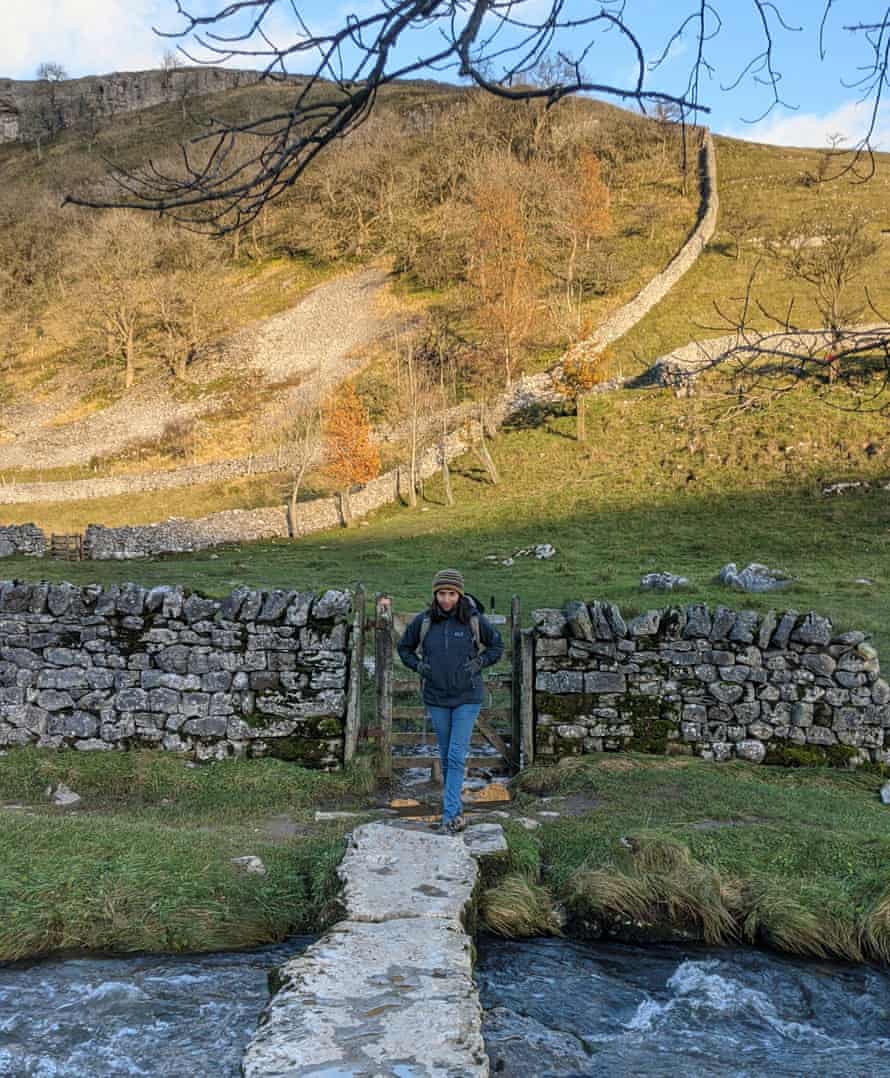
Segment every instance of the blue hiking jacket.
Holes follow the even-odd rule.
[[[422,674],[422,700],[430,706],[454,708],[466,704],[483,702],[483,681],[481,672],[475,672],[469,665],[478,656],[471,625],[459,622],[454,611],[440,620],[432,619],[423,643],[423,654],[419,658],[417,653],[423,621],[428,612],[424,610],[410,622],[398,643],[399,656],[407,667]],[[503,642],[498,632],[484,616],[479,614],[480,643],[483,649],[478,654],[481,667],[491,666],[499,660],[503,652]],[[426,666],[424,671],[417,671],[422,661]]]

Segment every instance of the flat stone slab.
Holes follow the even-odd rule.
[[[455,837],[394,827],[381,823],[370,823],[357,828],[353,833],[346,853],[337,871],[344,884],[342,898],[349,920],[373,922],[416,917],[458,920],[470,901],[478,871],[475,861],[464,843]]]
[[[377,923],[342,922],[281,970],[283,986],[263,1013],[261,1024],[241,1062],[245,1078],[285,1078],[309,1076],[343,1078],[485,1078],[490,1072],[481,1031],[481,1008],[473,981],[469,939],[458,924],[439,919],[413,917]]]
[[[496,823],[481,823],[468,826],[463,833],[464,844],[474,858],[482,857],[507,851],[508,845],[501,825]]]
[[[462,924],[479,873],[476,858],[508,848],[500,824],[471,825],[461,837],[404,828],[395,823],[367,823],[355,829],[338,872],[344,883],[342,897],[347,917],[279,971],[282,986],[266,1008],[241,1063],[246,1078],[489,1078],[489,1065],[481,1033],[481,1008],[472,975],[471,941]]]

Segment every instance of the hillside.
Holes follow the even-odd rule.
[[[188,108],[159,104],[102,125],[87,138],[80,129],[65,130],[41,146],[8,144],[0,148],[0,251],[4,349],[0,447],[44,427],[55,443],[82,441],[84,420],[114,408],[134,411],[151,398],[172,418],[165,435],[139,439],[137,422],[130,450],[97,445],[88,467],[61,453],[56,461],[27,445],[0,463],[7,481],[118,473],[274,451],[282,435],[260,410],[275,396],[269,383],[233,394],[231,373],[213,366],[232,334],[291,307],[315,284],[375,260],[394,271],[390,304],[413,324],[422,342],[432,326],[452,368],[453,400],[502,381],[504,348],[511,352],[512,373],[544,365],[669,261],[695,221],[696,196],[683,194],[675,130],[593,102],[572,102],[552,111],[502,104],[449,88],[413,84],[391,87],[374,118],[341,145],[335,146],[294,192],[268,209],[253,226],[216,241],[141,215],[86,213],[58,206],[63,192],[96,190],[106,183],[106,157],[131,170],[150,160],[160,169],[170,162],[177,141],[198,131],[203,117],[219,114],[235,120],[280,105],[289,90],[260,84],[197,98]],[[391,423],[402,418],[393,390],[395,349],[391,344],[366,357],[374,361],[372,410]],[[498,311],[499,279],[511,273],[504,250],[519,251],[513,311]],[[201,434],[176,411],[172,404],[202,399]]]
[[[576,442],[573,418],[557,414],[530,416],[501,433],[491,447],[503,482],[492,488],[474,456],[454,468],[456,505],[448,508],[438,482],[428,483],[418,510],[395,506],[373,516],[364,529],[140,565],[5,562],[4,573],[73,579],[180,580],[219,594],[238,582],[311,586],[361,579],[412,606],[422,599],[432,564],[460,561],[481,596],[495,595],[501,609],[513,591],[530,607],[593,594],[639,610],[651,601],[637,589],[640,573],[662,568],[691,577],[691,597],[748,605],[818,607],[844,626],[868,629],[884,650],[890,645],[887,558],[890,541],[890,447],[884,398],[862,412],[833,408],[826,378],[815,377],[772,402],[741,400],[718,380],[705,381],[696,397],[681,399],[668,390],[629,390],[601,395],[588,405],[589,441]],[[473,279],[448,268],[447,255],[469,251],[466,227],[480,207],[458,177],[455,200],[430,161],[474,126],[477,141],[469,158],[491,162],[483,143],[507,143],[513,177],[530,199],[526,237],[537,264],[556,268],[561,247],[555,227],[539,230],[553,203],[536,201],[548,176],[547,154],[516,156],[529,132],[528,115],[479,110],[479,102],[415,87],[352,147],[344,146],[306,190],[270,213],[264,231],[201,271],[212,292],[226,291],[225,324],[230,329],[293,303],[307,286],[374,258],[395,268],[390,300],[413,327],[416,354],[431,361],[432,389],[445,380],[452,400],[479,392],[500,378],[500,358],[484,347],[493,334],[474,300]],[[883,156],[870,183],[813,185],[826,155],[717,139],[721,215],[718,233],[695,267],[660,305],[612,349],[614,368],[630,377],[679,344],[725,332],[714,305],[729,313],[743,300],[752,270],[765,308],[793,306],[799,325],[817,324],[812,293],[787,278],[779,262],[764,257],[763,238],[860,213],[877,248],[854,283],[858,296],[866,285],[878,310],[890,304],[888,248],[880,239],[890,171]],[[574,307],[580,322],[593,326],[665,264],[694,221],[694,200],[682,194],[674,150],[661,127],[608,108],[572,104],[547,137],[579,124],[598,152],[597,167],[609,190],[610,222],[588,245],[593,255]],[[5,401],[79,393],[109,369],[91,358],[85,342],[62,344],[60,328],[70,317],[69,295],[36,273],[37,291],[15,292],[20,331],[5,357]],[[64,504],[2,507],[3,521],[35,520],[49,530],[81,529],[89,522],[139,523],[171,515],[195,516],[220,508],[282,503],[288,475],[274,474],[183,490]],[[404,342],[385,339],[366,353],[358,388],[376,421],[389,428],[403,415]],[[798,582],[781,597],[737,597],[713,585],[713,575],[729,560],[783,566]],[[550,362],[572,335],[550,316],[546,299],[565,294],[565,280],[551,291],[540,285],[534,319],[517,355],[527,371]],[[410,206],[411,215],[361,217],[393,160],[426,202],[389,200],[381,209]],[[45,149],[37,175],[46,190],[61,184],[68,152],[85,182],[95,181],[95,160],[61,139]],[[12,197],[32,182],[33,152],[0,147],[0,172]],[[200,452],[236,454],[249,444],[230,413]],[[163,145],[180,119],[160,108],[145,113],[141,138]],[[156,445],[140,460],[103,462],[106,469],[170,466],[180,458]],[[822,495],[822,485],[840,479],[870,480],[872,487],[835,499]],[[558,555],[550,562],[508,557],[535,542],[552,542]],[[114,136],[135,162],[141,140],[120,129]],[[176,387],[171,374],[153,375],[147,354],[137,377]],[[226,107],[247,107],[256,86],[225,96]],[[96,406],[124,398],[117,368],[113,386]],[[350,223],[360,219],[369,225],[358,250]],[[347,217],[317,210],[323,192]],[[605,288],[596,285],[603,266],[620,266]],[[256,396],[231,394],[245,413],[256,406]],[[22,235],[7,217],[1,236]],[[769,322],[753,304],[753,321]]]

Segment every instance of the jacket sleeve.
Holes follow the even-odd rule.
[[[420,629],[423,615],[421,614],[413,619],[407,626],[398,643],[397,648],[402,663],[411,670],[418,671],[419,659],[416,653],[420,638]]]
[[[492,666],[500,660],[504,650],[502,638],[494,627],[484,616],[480,616],[480,638],[484,648],[480,655],[482,667]]]

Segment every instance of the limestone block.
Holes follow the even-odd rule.
[[[312,609],[312,617],[319,620],[337,619],[342,620],[348,617],[352,609],[352,595],[349,591],[334,589],[328,589],[320,598],[315,600]]]
[[[593,623],[585,603],[578,601],[569,601],[564,608],[564,614],[569,633],[572,637],[585,641],[593,641],[595,637]],[[608,626],[603,618],[603,622],[608,630]]]
[[[564,614],[559,609],[543,608],[532,611],[532,621],[537,634],[544,637],[557,638],[565,636],[567,631],[567,624]]]
[[[732,627],[729,633],[729,639],[735,643],[752,644],[758,629],[759,616],[755,610],[741,610],[736,616]]]
[[[292,590],[275,589],[267,593],[262,607],[257,617],[257,621],[264,622],[273,622],[281,618],[288,606],[296,596],[296,592]]]
[[[766,749],[762,742],[758,740],[747,739],[737,743],[735,747],[736,755],[741,759],[756,763],[761,763],[765,757],[766,753]]]
[[[715,682],[708,685],[708,690],[711,696],[718,701],[725,704],[734,704],[741,700],[744,694],[744,689],[742,685],[734,684],[723,682]]]
[[[807,613],[800,625],[791,633],[790,639],[799,643],[827,645],[831,642],[833,632],[830,620],[811,611]]]
[[[611,641],[615,638],[616,634],[609,616],[608,605],[598,601],[594,601],[587,607],[594,639],[602,641]]]
[[[781,650],[786,649],[799,616],[798,612],[793,610],[789,610],[782,614],[778,625],[772,637],[770,645],[773,649]]]
[[[594,671],[583,674],[583,688],[586,693],[624,693],[626,689],[626,680],[623,673],[602,671]],[[560,691],[551,689],[548,691]]]
[[[404,918],[378,923],[342,922],[279,971],[281,988],[267,1007],[242,1061],[244,1078],[305,1074],[380,1075],[393,1072],[392,1065],[417,1078],[487,1078],[489,1067],[481,1032],[481,1008],[473,986],[469,938],[452,922],[415,918]]]
[[[628,633],[633,637],[637,638],[657,635],[661,623],[662,613],[658,610],[651,610],[639,615],[628,624]]]
[[[573,693],[580,693],[584,691],[585,674],[579,671],[564,671],[548,672],[544,671],[536,674],[535,687],[537,691],[560,694]]]
[[[94,738],[98,731],[98,720],[93,716],[85,712],[75,711],[71,713],[51,716],[46,727],[48,735],[57,735],[62,737],[83,738]]]
[[[686,613],[686,621],[683,631],[683,637],[687,639],[709,639],[712,627],[712,621],[708,606],[702,602],[688,606]]]

